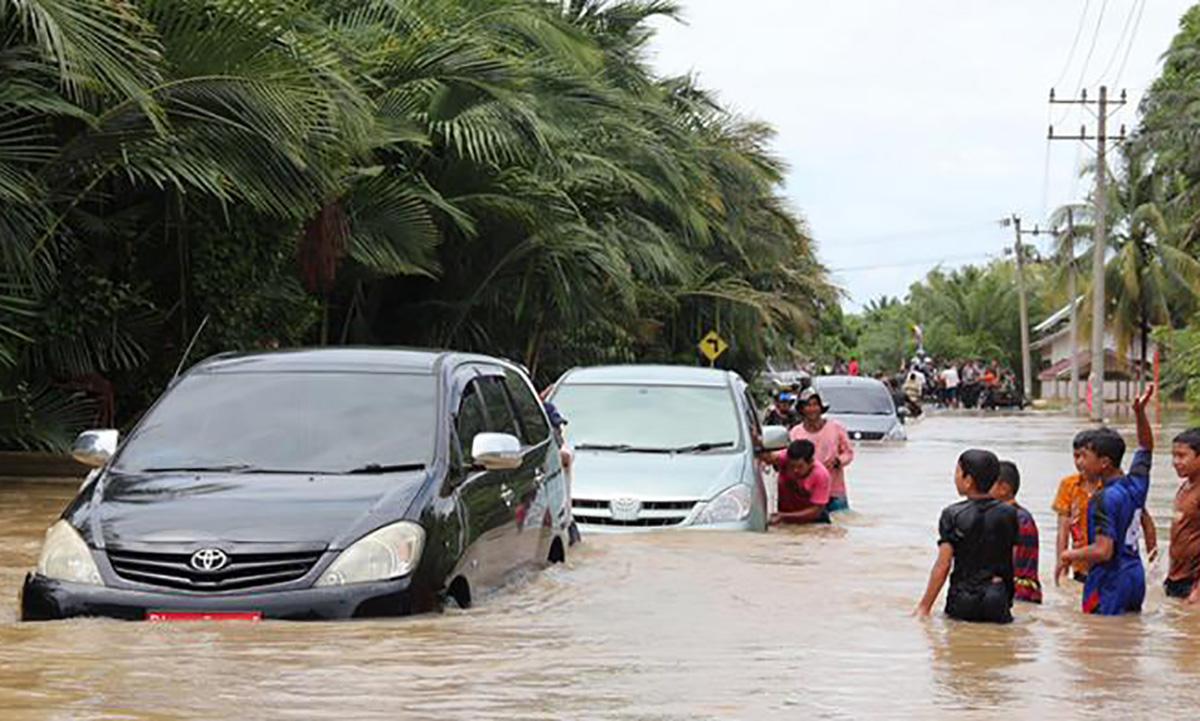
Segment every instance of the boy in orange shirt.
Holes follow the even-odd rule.
[[[1086,447],[1095,431],[1090,429],[1079,432],[1073,440],[1073,455],[1076,472],[1061,479],[1052,508],[1059,517],[1056,538],[1056,558],[1055,583],[1060,586],[1061,579],[1070,572],[1075,582],[1084,583],[1090,566],[1085,562],[1079,561],[1069,565],[1061,562],[1063,551],[1088,546],[1088,500],[1103,486],[1098,479],[1089,479],[1081,472],[1080,465],[1081,450]],[[1152,561],[1157,557],[1157,536],[1155,524],[1148,509],[1142,508],[1140,527],[1145,540],[1148,558]]]

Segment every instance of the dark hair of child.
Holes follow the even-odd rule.
[[[973,449],[964,452],[959,458],[958,463],[964,474],[973,479],[976,490],[982,493],[988,493],[999,475],[999,461],[996,455],[988,450]]]
[[[1180,443],[1188,445],[1196,454],[1200,454],[1200,428],[1191,428],[1180,433],[1174,439],[1174,443]]]
[[[802,439],[793,441],[789,445],[787,451],[787,456],[790,461],[801,460],[808,462],[812,462],[815,452],[815,446],[811,441]]]
[[[1126,448],[1125,440],[1114,429],[1103,427],[1092,431],[1081,448],[1086,448],[1092,451],[1100,458],[1107,458],[1111,461],[1113,468],[1120,468]]]
[[[1017,495],[1021,483],[1019,470],[1015,463],[1008,461],[1001,461],[999,464],[998,482],[1003,482],[1007,484],[1011,490],[1014,497]]]
[[[1090,429],[1079,431],[1075,436],[1073,442],[1073,449],[1077,450],[1089,447],[1089,444],[1094,431]]]

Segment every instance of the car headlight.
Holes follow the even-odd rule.
[[[399,522],[376,530],[363,537],[344,550],[316,582],[317,587],[338,586],[395,579],[406,575],[414,568],[420,557],[425,537],[424,529],[412,522]]]
[[[46,578],[88,585],[104,585],[90,550],[77,531],[66,520],[60,520],[49,528],[46,534],[45,542],[35,572]]]
[[[884,438],[885,441],[902,441],[907,440],[907,435],[905,430],[902,425],[897,424],[888,431]]]
[[[695,524],[707,524],[735,522],[745,520],[749,515],[751,509],[752,493],[750,486],[739,484],[726,490],[706,504],[695,520]]]

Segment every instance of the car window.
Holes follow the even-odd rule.
[[[479,380],[473,380],[464,389],[455,418],[456,433],[458,437],[463,458],[470,460],[473,440],[477,434],[487,430],[487,424],[482,397],[479,387]]]
[[[183,377],[144,418],[127,442],[115,466],[118,470],[135,472],[159,469],[241,467],[262,470],[342,474],[373,466],[426,465],[433,458],[438,396],[437,381],[432,375],[283,371],[266,373],[220,372],[196,372]]]
[[[759,413],[753,399],[748,391],[744,391],[743,394],[749,431],[753,443],[756,447],[761,444],[762,434],[762,429],[759,417]]]
[[[488,422],[487,430],[496,433],[504,433],[520,438],[521,435],[504,386],[503,379],[498,376],[491,376],[480,379],[480,387],[486,407]]]
[[[506,371],[504,381],[516,409],[522,430],[521,438],[526,445],[538,445],[549,437],[549,426],[540,400],[534,394],[527,382],[518,374],[512,371]]]
[[[823,385],[818,388],[821,398],[831,408],[830,413],[843,414],[890,415],[896,410],[890,394],[882,384],[863,384],[853,386]]]
[[[728,450],[740,448],[742,420],[733,395],[727,387],[714,387],[620,384],[573,384],[569,382],[559,386],[552,400],[558,409],[571,423],[573,443],[578,447],[593,445],[627,446],[637,449],[660,450],[684,449],[697,444],[714,445]]]

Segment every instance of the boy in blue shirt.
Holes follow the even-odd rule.
[[[1083,474],[1102,483],[1102,487],[1088,504],[1088,546],[1065,551],[1060,558],[1065,565],[1080,561],[1092,564],[1084,585],[1082,606],[1085,613],[1111,615],[1140,612],[1145,594],[1145,576],[1137,544],[1140,517],[1148,495],[1153,445],[1153,432],[1146,417],[1146,406],[1156,389],[1152,385],[1132,403],[1137,425],[1138,447],[1127,475],[1120,470],[1126,444],[1116,431],[1104,427],[1092,433],[1081,448],[1079,467]]]

